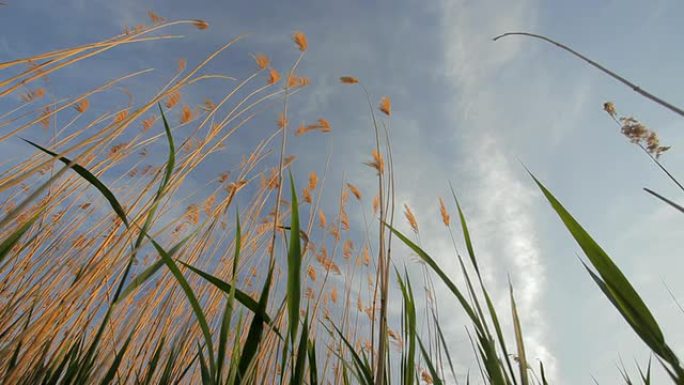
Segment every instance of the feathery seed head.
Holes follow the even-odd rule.
[[[299,50],[303,52],[308,48],[308,42],[306,36],[303,32],[298,31],[293,34],[293,40],[296,44]]]

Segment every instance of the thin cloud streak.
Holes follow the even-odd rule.
[[[492,92],[494,74],[519,53],[519,44],[493,45],[490,36],[513,29],[528,29],[534,26],[536,1],[524,1],[503,13],[492,0],[473,4],[458,1],[443,3],[443,22],[447,72],[454,89],[458,95],[452,103],[462,106],[461,115],[451,119],[464,123],[467,131],[459,134],[461,159],[477,159],[467,163],[476,187],[467,189],[466,195],[477,197],[475,202],[478,212],[471,221],[475,238],[488,240],[475,245],[488,270],[484,278],[499,300],[497,305],[501,313],[510,308],[505,281],[500,277],[510,274],[523,323],[529,365],[536,368],[539,360],[543,361],[550,379],[556,383],[557,372],[556,361],[549,346],[545,345],[547,328],[544,316],[542,295],[546,277],[539,244],[535,237],[535,222],[531,211],[536,191],[515,172],[516,165],[497,136],[496,129],[492,122],[502,122],[507,119],[490,106],[497,106],[497,94]],[[507,330],[511,330],[509,317],[501,316],[508,324]],[[498,271],[492,271],[494,266],[499,266]],[[470,119],[473,114],[479,118]]]

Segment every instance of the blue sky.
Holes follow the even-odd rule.
[[[635,358],[644,364],[648,353],[586,274],[576,256],[580,251],[526,175],[519,159],[548,186],[624,270],[662,323],[674,349],[684,354],[684,333],[679,326],[682,316],[662,285],[665,281],[678,298],[684,298],[681,234],[684,218],[641,191],[647,186],[681,202],[678,192],[637,147],[629,143],[601,108],[603,101],[614,100],[620,113],[637,117],[660,135],[662,141],[673,148],[661,159],[677,176],[684,160],[684,120],[649,102],[580,61],[540,41],[514,37],[492,42],[492,36],[518,29],[543,34],[567,44],[677,105],[684,105],[684,79],[681,75],[684,3],[675,0],[631,1],[377,1],[188,1],[10,0],[0,11],[0,61],[104,38],[120,32],[123,26],[146,22],[148,9],[170,19],[202,18],[211,24],[207,32],[183,31],[185,39],[123,48],[92,60],[62,75],[65,86],[58,91],[68,95],[122,72],[149,67],[161,68],[144,81],[157,85],[181,55],[192,64],[230,38],[245,32],[250,36],[214,66],[219,71],[242,73],[251,65],[247,53],[268,52],[276,66],[285,68],[293,56],[290,34],[297,29],[309,35],[310,49],[300,71],[312,78],[312,86],[292,100],[292,122],[327,117],[334,128],[329,137],[311,136],[292,142],[292,152],[299,155],[296,167],[304,176],[332,150],[332,182],[344,175],[366,191],[372,191],[373,179],[363,164],[371,150],[368,109],[359,92],[338,85],[337,77],[348,74],[361,78],[374,96],[391,95],[393,103],[392,137],[397,175],[397,201],[413,207],[421,227],[421,241],[451,272],[457,273],[448,237],[438,221],[437,196],[449,197],[448,182],[452,182],[471,224],[475,244],[491,288],[497,293],[502,311],[507,309],[505,285],[509,273],[516,288],[532,358],[542,358],[559,384],[591,383],[591,374],[602,384],[620,384],[616,363],[621,355],[629,368]],[[458,344],[463,322],[455,321],[447,328]],[[134,86],[144,93],[146,82]],[[469,357],[469,346],[464,346],[463,357]],[[203,170],[208,176],[221,168]]]

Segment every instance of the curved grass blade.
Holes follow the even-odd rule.
[[[90,172],[90,171],[65,157],[59,157],[59,155],[27,139],[20,138],[27,143],[51,156],[56,157],[61,161],[71,168],[82,177],[88,181],[92,185],[105,197],[115,212],[127,227],[130,227],[126,215],[126,214],[121,205],[117,200],[113,193],[96,177]]]
[[[164,264],[163,258],[152,264],[132,280],[126,288],[122,290],[119,296],[115,299],[113,303],[119,303],[139,287],[157,272]],[[179,242],[173,247],[168,251],[168,255],[172,257],[187,241],[194,234],[190,234],[184,239]]]
[[[482,330],[483,328],[480,320],[475,313],[464,296],[456,286],[433,259],[423,250],[404,235],[389,224],[385,223],[386,226],[403,242],[419,256],[423,261],[429,265],[442,280],[449,289],[456,297],[468,316],[474,323],[478,330]]]
[[[617,266],[607,254],[570,214],[545,186],[528,170],[528,172],[558,215],[568,230],[579,245],[597,272],[599,276],[591,275],[616,308],[639,336],[653,351],[671,365],[679,380],[684,384],[684,371],[681,367],[678,358],[666,343],[664,336],[657,322],[648,308],[631,284]]]
[[[175,166],[175,147],[172,134],[164,113],[160,103],[158,105],[163,122],[169,148],[168,158],[166,164],[166,170],[159,185],[157,192],[154,197],[152,205],[146,216],[143,226],[133,246],[133,251],[122,276],[120,283],[114,296],[113,303],[118,300],[124,284],[127,279],[134,260],[145,236],[149,231],[152,225],[156,211],[160,202],[172,173]]]
[[[232,285],[214,276],[196,268],[182,261],[178,261],[178,262],[206,280],[225,293],[230,294],[231,290],[234,290],[234,298],[255,314],[260,312],[258,303],[246,293],[236,288]],[[271,324],[270,316],[266,312],[261,312],[260,317],[262,317],[266,323]],[[271,325],[273,329],[277,332],[274,325]]]
[[[214,352],[211,333],[205,316],[201,306],[198,301],[196,295],[170,255],[153,239],[149,238],[155,248],[161,257],[163,261],[177,280],[189,302],[202,331],[206,346],[210,356],[209,364],[211,373],[215,373],[215,363],[213,357],[213,352]]]

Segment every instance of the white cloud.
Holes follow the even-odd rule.
[[[514,285],[516,300],[522,320],[529,363],[536,368],[540,359],[544,362],[548,377],[556,383],[557,372],[555,359],[549,347],[545,345],[546,326],[544,320],[542,296],[545,279],[544,267],[540,258],[540,248],[536,239],[532,205],[535,192],[520,173],[515,172],[517,164],[496,132],[497,123],[507,119],[490,106],[506,104],[499,96],[497,87],[493,80],[497,72],[518,54],[519,44],[515,40],[502,44],[492,44],[491,38],[503,32],[518,30],[533,30],[536,19],[536,1],[518,1],[505,9],[494,1],[471,2],[457,1],[443,3],[443,17],[446,70],[457,96],[449,102],[461,107],[452,118],[455,126],[464,122],[469,130],[457,133],[463,166],[458,169],[469,174],[472,185],[465,187],[464,197],[474,204],[477,211],[470,219],[477,255],[481,258],[487,284],[496,297],[500,316],[510,331],[510,314],[505,277],[509,272]]]

